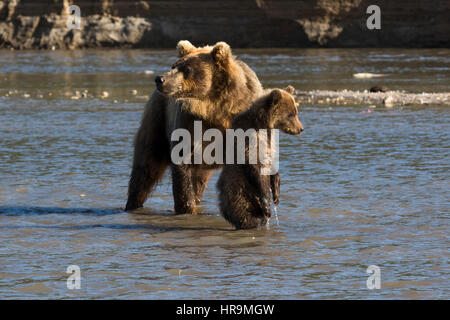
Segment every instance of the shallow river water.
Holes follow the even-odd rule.
[[[269,229],[235,231],[219,216],[215,188],[217,173],[211,180],[198,216],[174,215],[170,181],[168,173],[141,211],[134,213],[123,212],[132,155],[132,143],[147,96],[154,88],[152,71],[157,74],[166,71],[175,59],[175,52],[168,50],[89,50],[76,52],[0,51],[0,298],[119,298],[188,299],[195,298],[302,299],[341,298],[374,299],[449,298],[450,114],[448,107],[416,107],[376,108],[367,114],[368,105],[337,107],[302,105],[299,114],[306,131],[300,138],[281,134],[280,156],[281,200],[278,210],[279,227],[273,221]],[[281,87],[291,83],[299,90],[323,89],[343,89],[364,90],[375,84],[412,92],[437,92],[450,91],[450,50],[235,50],[257,73],[265,87]],[[66,285],[68,265],[78,265],[81,271],[81,290],[69,290]],[[369,290],[366,285],[369,265],[377,265],[381,271],[381,289]],[[357,71],[389,74],[386,78],[362,80],[351,78]],[[75,91],[88,90],[86,98],[74,99]],[[100,98],[104,90],[110,96]]]

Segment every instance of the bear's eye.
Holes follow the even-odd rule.
[[[187,77],[191,75],[192,73],[192,68],[189,66],[185,65],[185,66],[180,67],[180,71],[183,72],[184,76]]]

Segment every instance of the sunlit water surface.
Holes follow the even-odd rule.
[[[144,71],[164,72],[175,60],[175,51],[135,51],[98,50],[69,52],[0,52],[0,298],[148,298],[159,299],[226,298],[269,299],[374,298],[441,299],[449,297],[449,198],[450,110],[445,107],[399,107],[391,109],[377,108],[366,114],[367,106],[329,107],[310,105],[301,106],[300,117],[306,129],[301,138],[281,134],[281,201],[278,209],[279,227],[273,218],[270,229],[235,231],[219,216],[215,186],[217,174],[212,178],[198,216],[174,216],[169,174],[164,178],[143,209],[135,213],[124,212],[132,154],[132,143],[147,96],[154,89],[153,76]],[[385,85],[392,89],[416,92],[449,91],[450,50],[236,50],[237,54],[253,68],[266,87],[282,87],[291,83],[298,89],[345,89],[364,90],[375,84]],[[81,290],[69,290],[66,285],[68,265],[78,265],[81,270]],[[366,268],[375,264],[381,268],[381,290],[368,290]],[[388,78],[360,80],[351,77],[357,71],[389,74]],[[77,91],[88,90],[88,97],[75,100],[70,97]],[[104,90],[110,94],[106,99],[99,98]]]

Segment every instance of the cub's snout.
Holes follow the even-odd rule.
[[[304,128],[302,124],[299,120],[298,117],[296,117],[294,123],[295,130],[294,130],[293,134],[296,135],[301,135],[301,134],[304,130]]]

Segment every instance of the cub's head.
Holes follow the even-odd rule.
[[[221,42],[216,43],[213,47],[209,46],[196,48],[188,40],[183,40],[178,43],[177,48],[179,58],[172,66],[172,70],[155,78],[157,90],[166,95],[177,98],[203,98],[210,94],[214,86],[223,81],[233,61],[231,50],[228,44]]]
[[[273,89],[270,93],[266,101],[266,112],[268,113],[269,121],[269,127],[272,128],[279,129],[289,134],[298,135],[304,130],[303,126],[299,120],[297,107],[293,96],[294,90],[293,86],[289,86],[283,90],[279,89]]]

